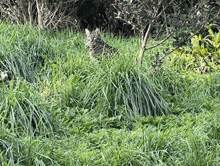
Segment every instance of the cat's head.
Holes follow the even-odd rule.
[[[99,28],[95,28],[97,29],[93,32],[91,32],[87,29],[85,29],[86,37],[88,44],[92,43],[96,43],[97,39],[99,41],[101,39],[100,30]]]

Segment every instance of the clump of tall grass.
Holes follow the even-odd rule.
[[[129,117],[132,117],[136,115],[144,116],[151,115],[166,115],[170,113],[165,101],[156,91],[152,82],[148,77],[148,75],[139,70],[134,68],[133,62],[128,61],[129,57],[125,60],[124,58],[116,57],[110,62],[104,61],[97,65],[97,71],[91,75],[87,78],[86,88],[82,94],[82,98],[87,108],[91,109],[95,109],[103,111],[110,116],[121,115],[125,115]],[[127,62],[127,64],[124,63]]]
[[[44,60],[49,58],[55,55],[50,43],[49,44],[47,39],[48,37],[47,32],[38,31],[32,27],[26,26],[18,25],[14,27],[10,25],[6,25],[2,22],[0,25],[1,30],[0,37],[1,37],[0,44],[0,55],[1,59],[0,64],[0,70],[8,72],[9,79],[20,77],[30,82],[36,82],[35,77],[36,78],[38,74],[37,70],[40,70],[40,67],[44,66]]]
[[[25,134],[33,136],[33,135],[46,134],[52,134],[54,130],[54,126],[52,118],[48,111],[48,106],[46,106],[42,99],[41,95],[36,91],[37,84],[35,88],[27,82],[23,81],[19,78],[15,79],[17,80],[12,79],[9,84],[5,84],[4,82],[0,83],[0,94],[1,92],[0,100],[1,98],[0,107],[0,119],[1,127],[9,129],[13,133],[20,135]]]

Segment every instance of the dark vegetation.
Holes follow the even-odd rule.
[[[171,165],[175,166],[190,165],[219,165],[220,145],[220,76],[219,72],[220,58],[220,34],[217,23],[205,27],[206,33],[196,34],[183,46],[177,48],[158,65],[154,63],[166,49],[172,50],[175,46],[176,38],[170,38],[156,47],[145,51],[142,65],[138,66],[138,54],[140,50],[140,38],[126,33],[132,30],[127,27],[120,27],[123,23],[106,13],[101,16],[92,10],[95,21],[87,20],[87,15],[81,15],[79,11],[83,11],[87,1],[63,1],[58,9],[56,1],[21,1],[12,1],[2,0],[0,4],[8,9],[13,6],[9,15],[1,8],[2,18],[0,25],[0,165],[7,165],[141,165]],[[84,33],[78,32],[89,26],[92,29],[103,24],[102,38],[110,45],[118,50],[110,60],[105,59],[95,62],[90,59],[88,46],[86,46],[86,37]],[[22,12],[20,4],[28,8],[29,2],[33,3],[32,9],[33,15],[18,13],[19,18],[12,17],[15,12]],[[107,31],[118,32],[117,26],[121,28],[127,38],[113,35]],[[153,39],[149,46],[153,46],[162,40],[167,35],[165,31],[157,40]],[[42,21],[38,20],[40,5],[48,12],[41,15]],[[89,1],[99,8],[103,7],[97,1]],[[56,11],[57,17],[50,15],[50,10]],[[109,10],[106,5],[104,10],[99,10],[100,13]],[[71,16],[70,11],[75,13],[74,17],[66,18]],[[112,2],[106,0],[101,2],[107,4]],[[56,22],[60,17],[64,19],[60,22]],[[73,22],[77,18],[81,21]],[[101,24],[100,20],[107,23]],[[156,29],[152,29],[152,35]],[[115,7],[110,9],[115,11]],[[65,11],[63,16],[61,11]]]

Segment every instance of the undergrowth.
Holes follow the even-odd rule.
[[[152,74],[149,70],[151,56],[158,52],[162,54],[164,49],[171,47],[170,40],[163,45],[153,50],[148,50],[145,55],[145,60],[141,68],[137,68],[136,59],[139,43],[138,38],[113,38],[107,33],[103,40],[120,51],[114,55],[112,59],[94,62],[90,59],[86,45],[85,34],[72,32],[68,30],[60,32],[44,31],[21,25],[12,26],[1,22],[0,27],[0,82],[0,165],[142,165],[173,165],[177,166],[188,165],[220,165],[220,142],[220,122],[219,109],[220,75],[218,71],[204,74],[198,73],[187,66],[190,60],[180,54],[175,53],[169,56],[164,62],[162,68],[159,72]]]

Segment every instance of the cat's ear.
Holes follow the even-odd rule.
[[[90,36],[90,31],[87,29],[85,29],[85,32],[87,36]]]
[[[100,29],[98,28],[96,28],[95,32],[97,33],[95,34],[100,34]]]

